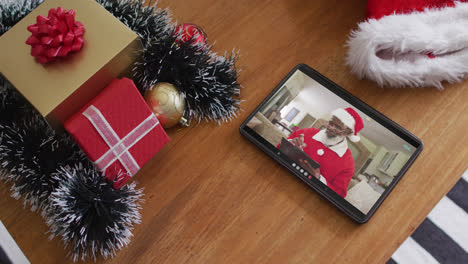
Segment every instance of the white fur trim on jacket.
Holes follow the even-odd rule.
[[[398,87],[409,86],[433,86],[443,89],[441,81],[447,81],[451,83],[458,82],[468,76],[468,3],[455,2],[455,7],[448,7],[440,9],[430,9],[423,12],[416,12],[409,14],[395,14],[383,17],[379,20],[373,19],[360,23],[359,28],[351,33],[347,44],[349,48],[346,61],[353,73],[357,74],[359,78],[368,78],[375,81],[382,86],[386,85]],[[428,58],[427,53],[433,54],[436,58]]]

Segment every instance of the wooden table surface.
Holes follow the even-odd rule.
[[[404,240],[411,234],[435,205],[451,188],[467,168],[468,154],[468,81],[454,85],[446,85],[443,92],[433,88],[423,89],[384,89],[369,81],[356,79],[344,63],[347,35],[365,16],[365,0],[342,1],[334,0],[279,0],[275,1],[229,0],[161,0],[158,6],[171,8],[175,21],[196,23],[204,28],[211,42],[216,41],[215,51],[222,53],[226,50],[240,49],[241,57],[237,65],[243,69],[240,78],[243,88],[241,94],[243,101],[240,116],[231,122],[220,126],[209,123],[182,129],[172,129],[168,131],[172,141],[146,165],[142,169],[135,178],[139,186],[145,188],[142,223],[136,226],[131,244],[107,262],[112,263],[384,263]],[[426,146],[423,152],[371,220],[365,225],[356,224],[240,135],[238,129],[242,122],[297,63],[306,63],[421,138]],[[62,263],[71,262],[60,239],[48,240],[47,227],[41,216],[24,208],[22,202],[11,198],[5,184],[1,182],[0,217],[31,263]]]

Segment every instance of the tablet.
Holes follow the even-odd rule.
[[[267,97],[248,117],[240,127],[240,133],[280,164],[354,220],[360,223],[366,223],[386,198],[423,149],[423,142],[414,135],[305,64],[300,64],[293,69]],[[311,176],[309,171],[297,160],[305,158],[318,170],[321,178]]]

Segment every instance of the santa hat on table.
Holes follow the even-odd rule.
[[[343,108],[339,108],[335,110],[331,113],[331,114],[339,119],[349,128],[351,129],[353,133],[347,137],[353,142],[357,142],[360,141],[360,137],[359,137],[358,133],[364,126],[363,121],[359,114],[353,109],[352,108],[348,108],[342,109]]]
[[[386,85],[399,87],[406,86],[434,86],[442,89],[441,81],[458,82],[468,76],[468,0],[459,1],[439,0],[368,0],[367,7],[367,20],[359,24],[359,28],[351,33],[348,43],[349,48],[347,60],[347,64],[351,66],[352,72],[356,74],[361,78],[365,77],[374,80],[381,86]]]

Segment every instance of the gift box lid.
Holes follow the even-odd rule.
[[[158,121],[131,80],[127,78],[114,80],[94,99],[64,123],[65,128],[72,136],[82,149],[93,162],[95,162],[110,150],[110,146],[106,142],[87,116],[85,115],[90,107],[96,107],[120,140],[125,138],[146,120],[150,117]],[[140,168],[159,151],[170,140],[160,124],[157,125],[132,145],[128,150],[137,163]],[[115,166],[106,170],[106,174],[109,178],[113,178],[119,170],[125,172],[125,168],[116,159]]]
[[[59,122],[62,122],[97,95],[109,82],[120,75],[133,65],[135,54],[142,47],[138,36],[110,13],[103,7],[93,0],[47,0],[0,37],[0,73],[11,82],[42,115],[46,117],[54,111]],[[27,30],[28,26],[36,23],[36,17],[40,15],[47,16],[49,9],[60,7],[68,10],[72,9],[76,11],[76,21],[82,22],[85,28],[83,48],[78,52],[72,53],[66,58],[43,65],[36,61],[31,54],[31,47],[25,43],[31,33]],[[65,100],[67,105],[56,110]],[[85,85],[87,89],[79,89]]]

